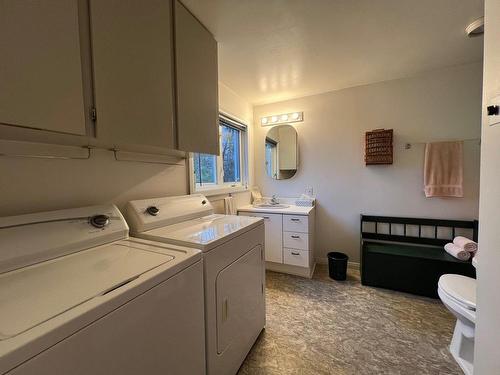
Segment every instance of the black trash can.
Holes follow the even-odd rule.
[[[347,274],[346,276],[347,271],[348,257],[346,254],[339,252],[329,252],[327,255],[328,259],[329,273],[330,278],[341,281],[346,280]]]

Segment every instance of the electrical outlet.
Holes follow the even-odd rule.
[[[303,192],[307,195],[311,197],[313,197],[314,193],[313,187],[306,187],[305,191]]]

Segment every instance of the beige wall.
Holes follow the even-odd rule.
[[[316,257],[319,261],[324,260],[328,251],[337,250],[346,252],[354,262],[359,261],[359,217],[361,213],[369,214],[419,217],[472,219],[478,216],[479,164],[480,147],[478,142],[465,142],[465,197],[461,199],[426,199],[423,194],[422,177],[424,144],[416,144],[409,150],[404,149],[404,143],[475,138],[480,137],[481,89],[482,64],[477,63],[430,72],[414,77],[363,86],[261,106],[254,107],[255,131],[255,180],[265,195],[297,196],[304,192],[305,187],[313,187],[318,202],[316,232],[317,236]],[[305,122],[295,125],[299,138],[299,170],[293,179],[276,181],[265,175],[264,166],[264,140],[268,127],[261,127],[259,121],[261,116],[284,113],[304,110]],[[390,166],[364,166],[364,132],[375,128],[393,128],[395,132],[395,163]]]
[[[112,152],[101,150],[93,150],[90,160],[58,160],[0,157],[0,216],[5,216],[33,212],[106,203],[116,203],[121,209],[128,200],[164,196],[189,194],[186,165],[173,166],[133,162],[115,162]],[[219,97],[221,110],[239,118],[250,125],[252,124],[252,107],[228,88],[221,84]],[[234,194],[237,205],[249,204],[249,193]],[[219,212],[222,206],[221,197],[214,197],[214,205]],[[250,142],[250,161],[253,161],[253,144]],[[250,171],[253,172],[252,162]]]
[[[480,210],[478,281],[477,314],[477,329],[475,343],[475,354],[474,375],[481,375],[500,374],[500,360],[498,344],[500,335],[500,300],[498,290],[500,283],[500,162],[500,124],[493,126],[488,126],[484,108],[483,113],[482,140]],[[485,35],[483,108],[489,105],[490,99],[500,95],[500,52],[498,48],[498,42],[500,38],[500,2],[496,0],[485,0]]]
[[[59,160],[14,158],[0,157],[0,216],[12,215],[24,213],[75,207],[106,203],[116,203],[121,209],[128,200],[187,193],[186,170],[185,166],[175,166],[130,162],[118,162],[114,160],[113,153],[105,150],[92,150],[92,157],[88,160]]]

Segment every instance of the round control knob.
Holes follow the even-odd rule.
[[[106,226],[110,223],[109,217],[106,215],[100,214],[102,215],[96,215],[91,217],[90,220],[90,224],[96,228],[103,228]]]
[[[154,206],[151,206],[146,209],[147,213],[153,216],[157,216],[159,212],[160,211],[158,207]]]
[[[204,199],[201,203],[203,204],[201,205],[204,205],[208,202],[205,200]]]

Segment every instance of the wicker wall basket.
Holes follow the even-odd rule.
[[[377,129],[365,133],[365,165],[393,164],[393,129]]]

